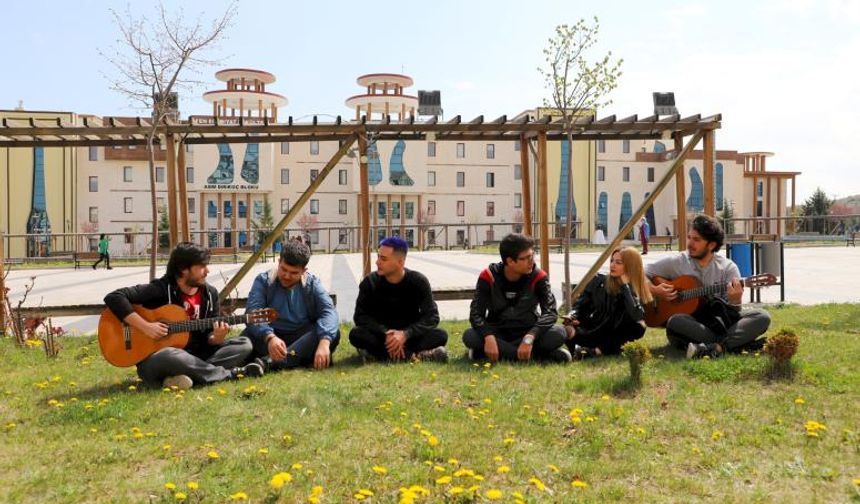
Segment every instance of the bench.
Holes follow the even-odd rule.
[[[236,264],[238,263],[238,254],[237,250],[231,247],[210,247],[209,251],[211,255],[211,258],[221,258],[232,259],[233,263]]]
[[[100,253],[93,251],[87,251],[85,252],[78,252],[74,253],[74,269],[79,269],[81,262],[97,261],[100,257]]]
[[[856,236],[856,232],[851,232],[847,234],[846,235],[846,247],[850,245],[852,246],[856,246],[855,241]]]
[[[655,235],[649,237],[648,243],[652,246],[664,246],[664,250],[671,251],[672,245],[675,241],[676,236],[662,235]]]

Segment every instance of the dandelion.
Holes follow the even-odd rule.
[[[454,458],[449,458],[447,461],[448,464],[454,466],[458,466],[459,464],[459,463],[458,459]]]
[[[448,493],[451,495],[458,495],[463,493],[467,490],[464,487],[460,486],[455,486],[448,489]]]
[[[560,471],[560,470],[556,465],[552,464],[548,464],[547,467],[548,469],[554,473],[559,473]]]
[[[718,430],[716,430],[712,432],[711,439],[714,441],[718,441],[723,437],[723,433]]]
[[[194,481],[191,481],[186,484],[186,485],[188,489],[192,490],[196,490],[199,488],[199,484],[198,483]]]
[[[804,425],[808,437],[812,437],[819,438],[819,431],[823,431],[827,430],[826,425],[813,420],[808,420]]]
[[[164,488],[170,491],[172,491],[176,489],[176,485],[175,484],[171,482],[168,482],[164,484]]]
[[[491,490],[486,491],[484,495],[488,500],[498,500],[502,498],[504,494],[500,491],[495,489],[491,489]]]
[[[320,486],[314,486],[311,491],[311,493],[308,497],[308,504],[320,504],[320,497],[323,492],[323,488]]]
[[[571,486],[574,488],[584,489],[588,487],[587,483],[579,479],[576,479],[571,482]]]
[[[300,470],[303,468],[303,464],[296,462],[291,465],[291,469],[296,470]]]
[[[164,444],[162,447],[163,450],[165,451],[169,451],[172,447],[172,445],[170,444]]]
[[[130,385],[128,388],[129,391],[136,391],[137,389],[138,388],[134,385]],[[185,495],[183,494],[182,494],[183,496]]]
[[[537,490],[542,491],[542,492],[546,490],[546,487],[543,482],[536,477],[533,477],[528,480],[528,483],[532,484]]]
[[[376,465],[372,467],[372,471],[377,474],[382,475],[383,475],[387,474],[388,470],[384,466],[380,466]]]
[[[444,467],[439,465],[434,465],[433,468],[434,471],[439,472],[445,472],[448,470]]]
[[[275,474],[270,481],[270,485],[274,490],[279,490],[287,483],[292,482],[293,478],[291,474],[287,472],[280,472]]]
[[[207,453],[207,457],[212,460],[215,460],[220,458],[220,455],[215,450],[211,450]]]
[[[509,466],[503,465],[498,467],[497,466],[496,472],[500,474],[502,474],[510,472],[511,468]]]
[[[514,443],[514,439],[509,437],[503,440],[504,445],[506,446],[510,446]]]
[[[174,495],[175,499],[178,501],[184,501],[186,498],[187,500],[187,494],[186,494],[182,492],[176,492]]]
[[[794,403],[798,405],[802,405],[805,404],[805,400],[801,397],[797,397],[794,401]]]
[[[363,500],[368,498],[374,495],[374,494],[371,490],[367,489],[361,489],[352,496],[357,500]]]
[[[860,478],[856,478],[852,480],[853,484],[857,486],[860,486]]]
[[[601,396],[601,400],[607,401],[611,398],[607,395],[605,394]]]
[[[264,456],[268,454],[269,452],[268,448],[264,448],[266,447],[262,448],[259,448],[258,450],[258,454]]]
[[[236,501],[244,501],[248,500],[248,496],[244,491],[240,491],[230,495],[230,499]]]
[[[433,435],[432,435],[427,438],[427,442],[429,446],[434,447],[438,445],[439,441],[437,437]]]

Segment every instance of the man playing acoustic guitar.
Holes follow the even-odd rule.
[[[141,305],[145,308],[154,309],[170,303],[184,308],[191,321],[219,316],[219,302],[217,290],[206,282],[210,251],[191,242],[181,242],[171,253],[164,276],[153,280],[149,283],[116,290],[105,297],[104,302],[118,319],[156,341],[168,337],[168,325],[161,321],[148,321],[135,312],[132,305]],[[253,348],[250,339],[243,336],[226,340],[230,326],[223,322],[214,322],[211,331],[193,331],[185,348],[166,347],[159,350],[137,363],[138,376],[151,386],[175,387],[188,390],[193,384],[207,384],[243,376],[261,376],[264,370],[258,362],[239,367],[250,358]]]
[[[670,281],[684,275],[695,277],[703,286],[724,285],[712,298],[703,302],[694,314],[676,313],[669,318],[666,327],[667,338],[672,345],[682,349],[687,348],[687,358],[716,357],[727,351],[734,352],[759,346],[755,339],[767,331],[771,320],[767,312],[756,309],[740,310],[745,286],[741,283],[739,269],[733,261],[717,254],[724,242],[724,232],[716,218],[699,214],[693,220],[687,235],[687,251],[661,259],[646,266],[646,274],[652,282],[651,293],[665,302],[674,300],[680,295],[672,284],[655,279],[659,277]]]

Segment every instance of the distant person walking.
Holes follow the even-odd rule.
[[[648,254],[648,244],[650,233],[650,226],[646,218],[642,217],[639,223],[640,240],[642,247],[642,255]]]
[[[111,270],[109,252],[109,246],[110,238],[106,237],[105,233],[101,233],[98,245],[99,259],[91,266],[95,270],[98,264],[103,260],[107,261],[106,262],[106,269]]]

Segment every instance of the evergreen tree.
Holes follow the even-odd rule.
[[[826,233],[826,220],[822,217],[829,215],[831,208],[834,203],[833,199],[829,198],[819,186],[814,193],[803,203],[802,210],[803,215],[809,217],[814,217],[811,222],[807,221],[807,230],[822,233]]]

